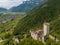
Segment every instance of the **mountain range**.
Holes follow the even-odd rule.
[[[28,0],[30,1],[25,1],[21,4],[19,6],[10,8],[9,11],[16,12],[26,12],[30,11],[37,5],[42,4],[43,0]]]
[[[43,0],[28,0],[30,1],[27,0],[25,1],[23,1],[23,3],[15,7],[13,7],[7,10],[8,9],[2,8],[1,7],[0,11],[4,11],[15,12],[29,12],[30,11],[35,7],[40,4],[40,5],[45,1]]]

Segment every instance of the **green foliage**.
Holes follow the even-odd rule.
[[[54,37],[55,36],[60,39],[60,18],[57,19],[51,22],[51,33]]]
[[[0,43],[0,45],[17,45],[17,43],[13,40],[11,39],[13,38],[8,38],[10,39],[7,39]]]
[[[28,38],[26,39],[22,41],[21,41],[19,45],[45,45],[40,41],[34,40],[30,38]]]

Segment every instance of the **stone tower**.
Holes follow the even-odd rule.
[[[49,34],[49,23],[46,22],[42,25],[44,26],[43,29],[43,35],[45,36]]]

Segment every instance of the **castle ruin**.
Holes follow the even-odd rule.
[[[35,40],[39,40],[40,39],[44,42],[45,42],[47,34],[48,36],[49,34],[49,29],[50,31],[49,24],[50,23],[45,22],[43,25],[43,29],[36,29],[35,31],[31,30],[30,29],[31,37]]]

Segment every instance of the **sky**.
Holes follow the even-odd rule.
[[[7,8],[8,9],[14,6],[18,6],[20,4],[24,1],[27,1],[25,0],[0,0],[0,7]]]

